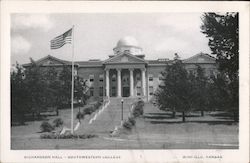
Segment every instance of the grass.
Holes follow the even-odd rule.
[[[78,134],[95,134],[99,136],[89,139],[40,139],[39,136],[41,135],[39,127],[42,121],[27,122],[27,125],[21,126],[15,126],[11,127],[11,149],[80,149],[237,149],[239,144],[238,137],[238,123],[230,122],[232,120],[225,119],[226,115],[222,114],[219,116],[214,112],[208,113],[207,111],[204,117],[194,116],[190,116],[186,118],[187,122],[183,123],[181,122],[181,118],[177,113],[176,118],[171,119],[171,114],[157,109],[152,104],[146,104],[144,112],[145,116],[144,118],[137,118],[135,127],[130,131],[121,135],[119,138],[113,138],[109,137],[110,131],[115,128],[113,127],[120,123],[120,111],[119,106],[114,105],[107,109],[90,125],[87,123],[94,114],[85,116],[85,118],[82,122],[83,125],[79,129]],[[70,127],[70,109],[66,109],[64,110],[60,110],[59,117],[63,119],[65,126]],[[127,117],[129,105],[124,104],[124,116]],[[48,119],[51,122],[59,116],[49,116]],[[77,107],[74,112],[76,115],[79,109]],[[77,118],[73,123],[77,123]]]

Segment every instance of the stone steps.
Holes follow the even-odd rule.
[[[119,125],[121,122],[121,110],[122,105],[120,101],[122,99],[120,98],[111,98],[110,101],[110,103],[104,111],[97,117],[95,121],[92,122],[92,124],[85,124],[83,128],[81,129],[83,129],[85,133],[91,133],[99,135],[102,134],[110,134],[110,132],[114,130],[115,126]],[[128,116],[130,111],[131,105],[134,101],[135,99],[124,98],[123,109],[123,120],[127,119]]]

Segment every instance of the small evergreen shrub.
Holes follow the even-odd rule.
[[[136,102],[132,111],[132,113],[134,117],[138,117],[142,115],[143,115],[144,111],[143,113],[144,101],[142,100],[138,100],[140,101]]]
[[[53,122],[53,126],[55,127],[59,127],[63,125],[63,120],[60,118],[56,118]]]
[[[93,106],[90,106],[84,109],[84,114],[88,114],[88,115],[92,114],[95,110]]]
[[[84,119],[85,113],[83,112],[78,112],[76,116],[76,118],[80,121],[82,119]]]
[[[99,108],[102,104],[101,102],[96,102],[98,103],[95,103],[93,107],[94,107],[94,111],[98,110]]]
[[[54,130],[54,128],[49,122],[45,121],[44,120],[40,126],[41,132],[52,132],[50,131]]]
[[[136,124],[135,118],[131,117],[129,117],[128,120],[133,126]]]
[[[127,121],[123,121],[125,122],[122,124],[124,128],[131,130],[133,125],[132,124],[129,120],[125,120]]]

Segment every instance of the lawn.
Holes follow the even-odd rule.
[[[13,126],[11,129],[11,148],[14,149],[90,149],[234,149],[238,148],[238,123],[235,123],[226,116],[224,114],[212,112],[206,112],[204,117],[200,117],[198,112],[191,114],[186,118],[187,122],[183,123],[181,121],[181,117],[177,114],[176,118],[171,118],[170,114],[166,112],[160,111],[150,104],[145,105],[144,117],[136,119],[136,126],[131,131],[127,131],[119,137],[110,137],[109,135],[114,126],[119,124],[120,115],[120,111],[117,106],[108,108],[101,114],[93,124],[89,125],[88,122],[94,115],[86,116],[78,132],[82,134],[95,134],[99,137],[87,139],[40,139],[39,137],[41,133],[39,127],[42,121],[36,121],[28,122],[23,126]],[[67,127],[70,127],[70,109],[66,109],[64,110],[60,110],[59,117],[63,118]],[[58,116],[48,116],[47,119],[51,121]],[[128,114],[128,106],[125,105],[125,114]],[[78,109],[75,109],[74,113],[77,113]]]

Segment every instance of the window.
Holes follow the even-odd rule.
[[[100,87],[99,90],[99,96],[103,96],[103,87]]]
[[[141,94],[141,87],[138,86],[137,89],[137,96],[140,96]]]
[[[102,73],[100,76],[99,74],[99,82],[103,82],[104,76]]]
[[[140,75],[138,73],[136,76],[136,80],[139,81],[141,80]]]
[[[153,81],[153,75],[151,74],[149,74],[149,81]]]
[[[114,74],[112,77],[112,82],[116,82],[116,76]]]
[[[154,89],[153,91],[153,86],[150,86],[149,89],[149,95],[153,95]]]
[[[90,95],[91,97],[94,96],[94,88],[92,86],[90,89]]]
[[[94,75],[90,75],[89,78],[90,82],[94,82]]]

